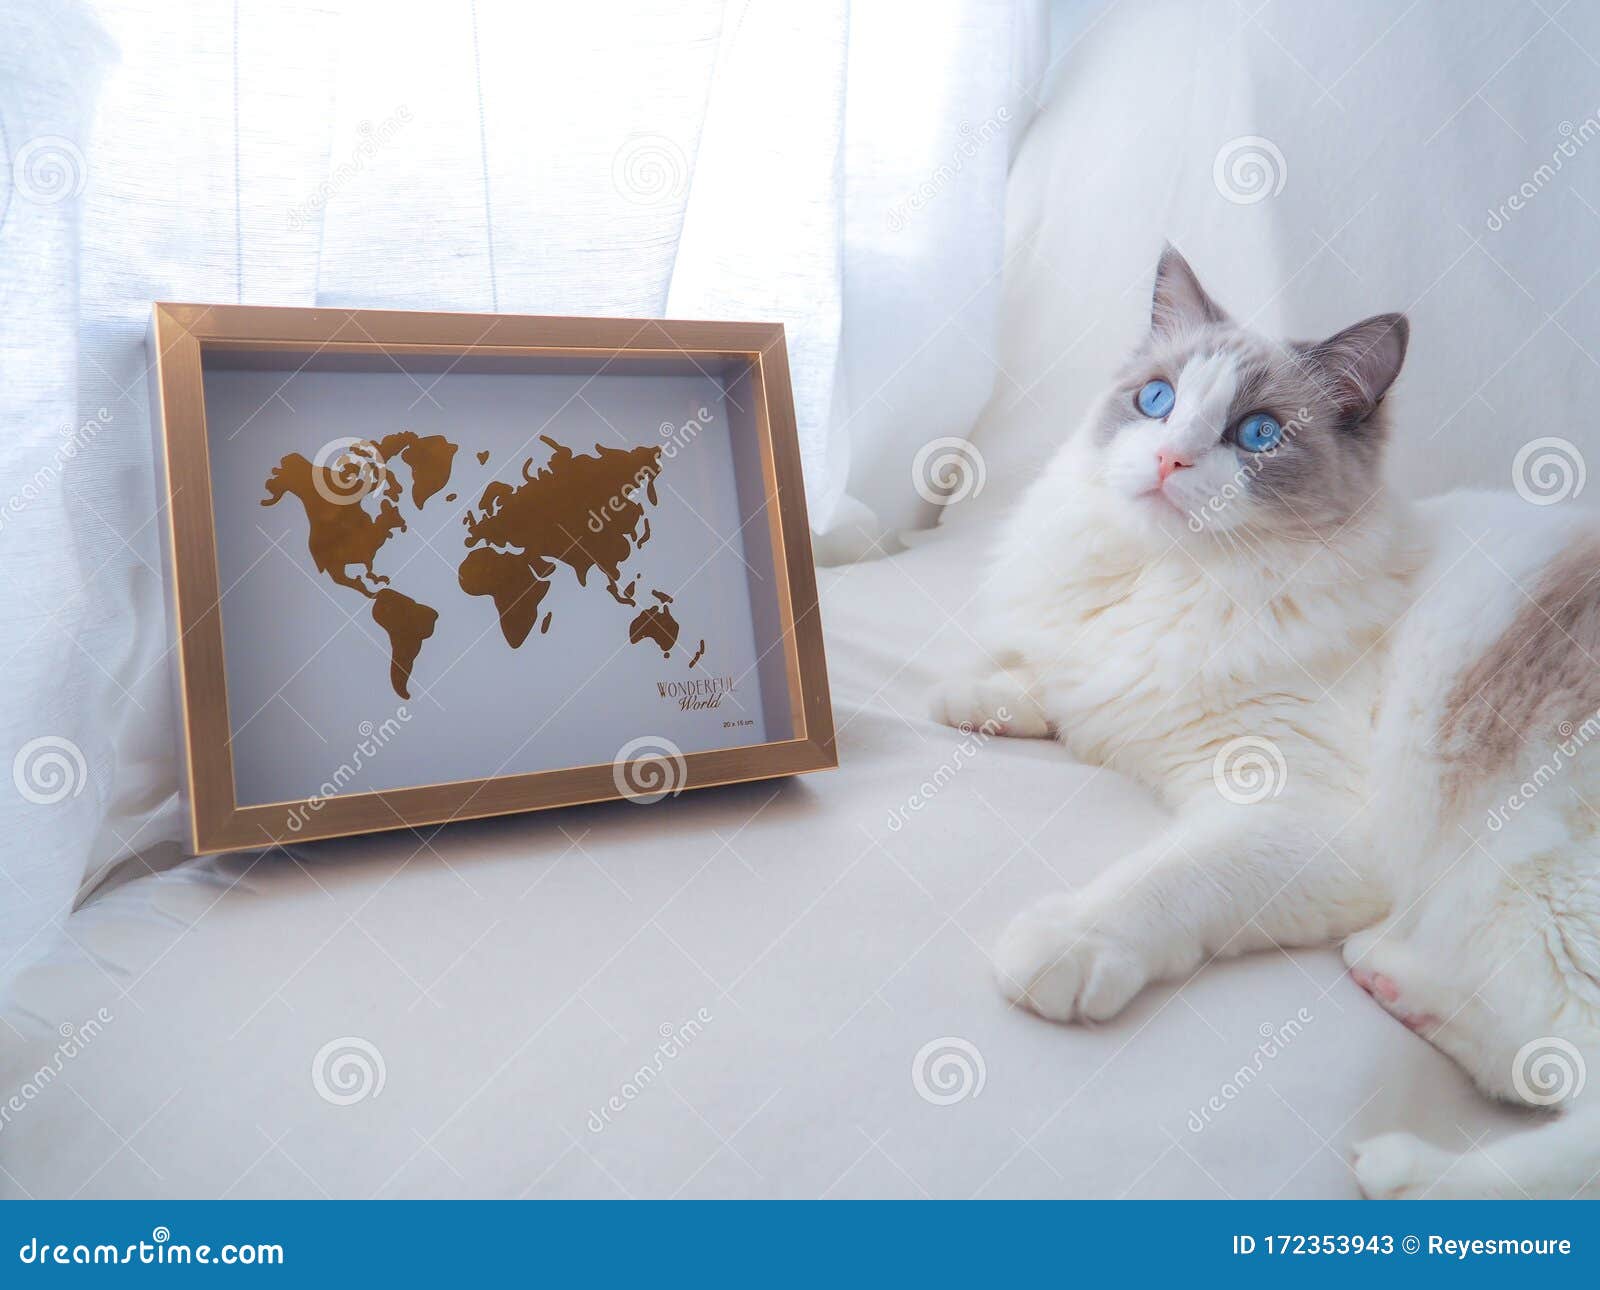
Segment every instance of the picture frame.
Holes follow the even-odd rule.
[[[780,324],[154,303],[148,333],[160,520],[189,846],[196,855],[617,799],[650,802],[691,789],[833,768],[838,764],[784,333]]]

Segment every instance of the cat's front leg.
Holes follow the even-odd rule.
[[[1407,1132],[1388,1133],[1355,1145],[1352,1166],[1363,1195],[1373,1199],[1569,1199],[1600,1194],[1600,1111],[1572,1109],[1542,1124],[1460,1153],[1440,1149]]]
[[[1035,694],[1033,678],[1021,665],[987,672],[952,676],[935,688],[931,702],[931,715],[943,724],[966,730],[982,730],[989,734],[1019,737],[1048,737],[1053,731]]]
[[[1082,893],[1058,893],[1040,900],[1010,922],[995,951],[996,976],[1007,998],[1055,1021],[1106,1020],[1120,1012],[1155,974],[1150,955],[1117,919],[1110,900],[1087,891]]]
[[[998,981],[1008,997],[1055,1021],[1103,1020],[1117,1014],[1150,981],[1190,975],[1209,960],[1268,947],[1320,944],[1336,940],[1382,916],[1385,897],[1380,887],[1321,843],[1333,833],[1314,816],[1275,805],[1214,808],[1179,816],[1167,834],[1129,856],[1078,891],[1048,896],[1015,919],[1002,937],[995,954]]]

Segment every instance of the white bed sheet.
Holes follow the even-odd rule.
[[[1158,808],[1131,782],[1075,764],[1053,743],[997,739],[961,757],[962,736],[924,717],[934,667],[960,648],[983,535],[967,528],[891,559],[823,573],[823,609],[843,765],[835,773],[696,793],[648,807],[624,803],[200,862],[110,889],[72,917],[66,948],[19,979],[0,1017],[0,1193],[16,1196],[1344,1197],[1357,1194],[1345,1161],[1352,1140],[1404,1124],[1445,1145],[1514,1124],[1512,1113],[1488,1109],[1454,1067],[1355,990],[1331,949],[1214,963],[1185,987],[1155,986],[1110,1025],[1062,1028],[1007,1007],[992,983],[986,951],[1007,918],[1033,897],[1084,879],[1158,826]],[[319,1095],[312,1066],[326,1043],[359,1037],[382,1055],[383,1087],[346,1106]],[[944,1106],[918,1093],[913,1062],[932,1040],[964,1041],[969,1095]],[[1305,1010],[1311,1018],[1274,1058],[1256,1059],[1262,1035]],[[669,1057],[662,1035],[698,1018]],[[1194,1116],[1215,1096],[1222,1108],[1196,1131]]]

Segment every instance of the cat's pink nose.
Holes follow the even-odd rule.
[[[1188,467],[1193,464],[1174,455],[1163,451],[1158,453],[1159,481],[1163,485],[1174,471],[1180,468]]]

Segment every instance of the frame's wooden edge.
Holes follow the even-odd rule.
[[[767,389],[767,406],[773,422],[769,436],[776,462],[780,490],[779,511],[784,540],[783,560],[788,573],[790,602],[797,607],[794,629],[805,689],[805,719],[808,736],[834,754],[835,731],[820,614],[820,607],[797,425],[787,359],[785,330],[777,323],[772,341],[759,359]],[[780,495],[785,480],[793,491],[787,499]],[[791,553],[803,553],[803,558],[791,558]]]
[[[613,318],[576,315],[523,315],[317,307],[230,305],[161,301],[153,306],[170,326],[205,344],[260,341],[331,344],[368,342],[382,346],[497,347],[559,347],[566,345],[588,352],[639,349],[641,336],[658,341],[664,350],[757,354],[784,340],[782,323],[688,319]]]
[[[198,344],[172,309],[158,302],[152,306],[148,338],[156,349],[151,365],[152,437],[166,512],[159,525],[169,575],[164,581],[164,603],[170,632],[172,691],[176,697],[181,766],[180,801],[187,824],[191,850],[198,854],[204,827],[201,814],[208,794],[202,791],[201,779],[212,780],[214,768],[203,769],[195,754],[196,728],[205,722],[202,702],[191,680],[190,653],[204,646],[206,633],[200,630],[206,617],[218,609],[213,515],[210,495],[208,451],[204,436],[203,397],[199,398],[200,433],[195,444],[175,444],[169,429],[181,396],[176,387],[181,377],[192,377],[197,388],[201,376]],[[185,488],[179,477],[193,474],[196,464],[206,484],[202,497],[179,502]],[[231,754],[224,741],[227,795],[232,800]],[[204,560],[185,562],[180,552],[197,547]],[[205,582],[208,571],[211,585],[209,598],[195,581]],[[198,600],[208,600],[210,610],[196,609]],[[226,735],[225,706],[220,719]],[[220,618],[216,625],[220,641]]]
[[[794,621],[792,640],[803,702],[794,715],[798,739],[683,754],[685,771],[679,791],[831,769],[838,765],[784,329],[782,323],[433,313],[390,310],[220,305],[160,301],[152,303],[150,335],[155,345],[152,396],[160,412],[155,430],[168,490],[164,537],[169,539],[180,734],[185,761],[183,784],[192,851],[201,854],[447,823],[629,797],[616,786],[613,763],[348,795],[322,800],[312,813],[316,827],[289,828],[291,814],[318,800],[245,806],[236,803],[226,702],[225,667],[202,377],[202,349],[209,345],[309,345],[319,348],[504,349],[610,354],[652,352],[749,359],[763,387],[766,447],[773,457],[782,547],[772,557],[784,573]],[[173,423],[198,430],[193,436],[171,434]],[[215,745],[217,752],[197,761],[194,749]],[[393,819],[373,816],[375,800]],[[185,481],[196,486],[180,504]]]
[[[176,709],[179,805],[191,851],[198,844],[198,834],[193,815],[187,696],[183,693],[182,670],[177,657],[182,641],[177,605],[178,570],[171,500],[171,475],[164,404],[162,350],[173,323],[170,314],[158,303],[151,306],[146,328],[148,427],[154,467],[159,518],[156,523],[162,570],[163,629],[167,632],[169,644],[163,663],[170,697]]]
[[[354,836],[412,828],[430,828],[471,820],[630,800],[630,795],[617,788],[614,762],[524,774],[331,797],[312,809],[311,799],[234,808],[198,823],[195,840],[196,855]],[[685,777],[667,796],[675,797],[685,792],[837,769],[838,761],[833,742],[805,739],[684,754]],[[376,800],[393,816],[389,822],[362,822],[345,828],[338,817],[364,810]],[[289,826],[295,812],[320,818],[323,827],[309,830]],[[757,753],[772,764],[740,768],[726,764],[730,760],[750,760]],[[566,786],[542,801],[527,800],[544,785],[555,791],[557,782]]]

